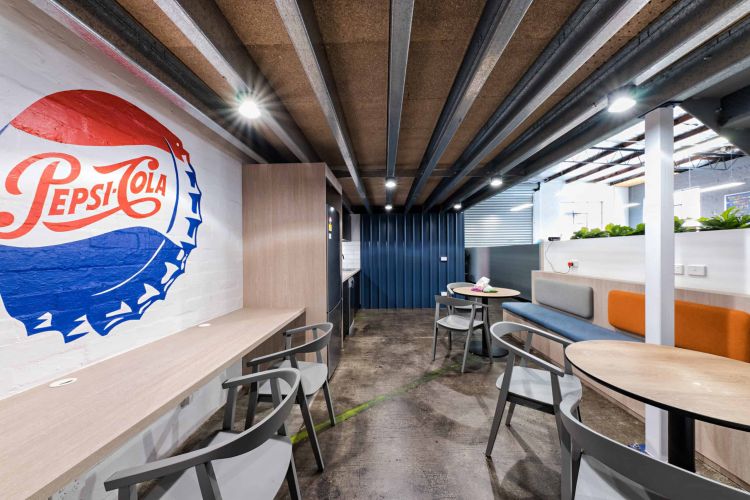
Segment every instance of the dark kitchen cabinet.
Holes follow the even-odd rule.
[[[352,241],[352,226],[351,213],[344,207],[342,218],[342,240],[347,241]]]

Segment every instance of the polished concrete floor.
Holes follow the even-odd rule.
[[[336,413],[345,418],[334,427],[320,429],[319,438],[326,466],[324,473],[317,472],[309,442],[303,440],[295,445],[295,459],[303,496],[307,498],[376,499],[536,499],[559,498],[559,445],[553,416],[521,407],[516,408],[511,427],[501,426],[491,460],[485,458],[484,451],[498,393],[494,383],[506,364],[501,359],[490,365],[487,359],[470,355],[465,375],[460,373],[462,337],[454,334],[453,350],[448,352],[447,335],[442,336],[436,361],[431,360],[433,310],[363,310],[357,314],[355,335],[346,339],[344,354],[331,382]],[[639,421],[590,390],[584,390],[582,417],[588,425],[624,443],[643,442],[643,426]],[[316,422],[323,423],[328,419],[322,395],[313,404],[312,413]],[[700,462],[698,472],[723,481],[727,479]],[[289,427],[297,430],[302,424],[296,406]],[[204,433],[219,427],[219,414],[204,427]],[[285,486],[278,498],[286,498]],[[493,311],[493,320],[499,317],[499,311]]]

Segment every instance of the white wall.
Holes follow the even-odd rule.
[[[93,332],[66,344],[61,335],[51,332],[28,336],[22,324],[10,316],[0,301],[0,398],[55,379],[74,370],[132,349],[242,307],[241,159],[213,134],[115,63],[22,0],[10,0],[0,3],[0,80],[0,128],[37,99],[52,93],[72,89],[89,89],[105,91],[119,96],[145,110],[181,139],[190,154],[202,195],[201,208],[203,222],[198,229],[198,244],[187,259],[186,272],[175,281],[164,300],[155,302],[138,321],[128,321],[117,326],[105,337]],[[100,482],[112,472],[126,466],[143,463],[169,452],[224,402],[218,378],[195,394],[190,406],[167,413],[159,422],[129,443],[84,478],[63,490],[65,498],[106,498]]]
[[[621,224],[628,224],[628,214],[626,206],[628,202],[628,190],[603,184],[594,184],[582,182],[567,184],[562,179],[540,184],[540,189],[534,193],[534,229],[533,242],[543,241],[552,236],[569,239],[573,232],[583,226],[592,227],[602,227],[608,223]],[[584,214],[576,216],[575,224],[572,213],[573,212],[588,212],[588,217]]]
[[[750,294],[750,229],[692,233],[680,233],[675,235],[675,265],[684,265],[685,271],[688,265],[706,265],[707,276],[675,275],[675,287],[743,294]],[[543,243],[544,247],[542,270],[552,272],[567,272],[567,261],[577,259],[579,267],[572,269],[569,273],[595,277],[640,282],[645,281],[645,249],[644,236],[623,237],[576,240]]]

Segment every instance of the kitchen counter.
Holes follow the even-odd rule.
[[[359,267],[355,269],[346,269],[342,270],[342,283],[345,282],[359,272],[361,272],[360,271]]]

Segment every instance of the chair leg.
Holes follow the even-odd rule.
[[[452,339],[452,335],[453,331],[449,329],[448,334],[448,347],[449,353],[452,349],[452,343],[453,343]]]
[[[297,399],[300,406],[305,426],[308,433],[308,438],[311,444],[318,468],[321,473],[324,469],[324,464],[319,445],[314,425],[307,402],[307,400],[302,390],[299,389]]]
[[[502,418],[508,394],[507,390],[501,390],[499,395],[488,442],[485,454],[488,457],[490,457],[495,443],[497,434]]]
[[[286,478],[291,500],[299,500],[301,497],[294,459],[292,454],[286,476]]]
[[[465,373],[465,367],[468,354],[472,331],[468,330],[466,333],[466,339],[465,344],[462,364],[461,373]]]
[[[253,424],[255,414],[257,409],[258,401],[258,383],[253,383],[250,388],[249,395],[249,399],[247,412],[245,422],[245,429],[249,429]]]
[[[198,464],[196,467],[196,472],[199,484],[199,486],[202,498],[206,500],[221,500],[221,496],[215,474],[211,461],[204,464]]]
[[[509,408],[508,413],[506,419],[506,426],[510,426],[511,421],[516,404],[511,402]]]
[[[325,398],[330,420],[332,426],[336,426],[336,421],[334,408],[329,385],[328,381],[326,380],[323,385],[323,389]]]
[[[438,330],[437,325],[434,326],[433,339],[433,347],[432,345],[433,355],[432,360],[435,361],[436,356],[436,352],[437,340]]]

